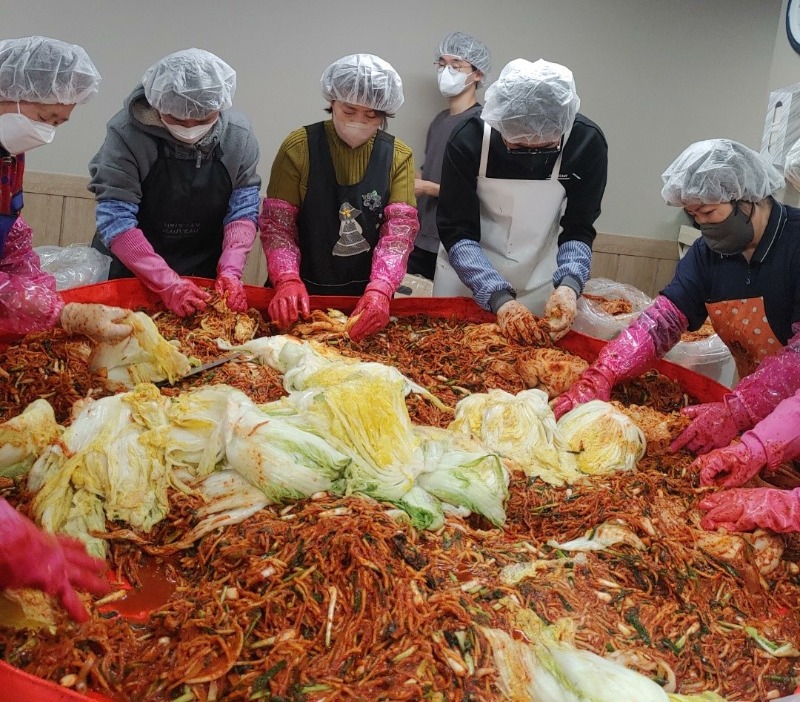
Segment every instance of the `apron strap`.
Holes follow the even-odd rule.
[[[560,173],[560,169],[562,158],[569,136],[571,132],[571,127],[564,135],[562,145],[555,163],[552,171],[548,179],[553,179],[557,180]]]
[[[485,178],[488,159],[488,153],[492,128],[488,123],[484,122],[484,130],[478,176],[480,178]]]

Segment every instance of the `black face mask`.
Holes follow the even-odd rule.
[[[752,223],[752,215],[755,211],[755,203],[750,215],[745,214],[742,210],[739,202],[734,202],[732,213],[724,221],[717,223],[698,224],[705,242],[711,250],[722,255],[733,255],[741,253],[754,239],[754,229]]]

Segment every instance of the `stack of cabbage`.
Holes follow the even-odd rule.
[[[647,449],[644,434],[628,417],[608,403],[595,400],[579,406],[566,414],[557,422],[548,404],[547,394],[535,388],[515,395],[496,389],[485,393],[475,394],[461,400],[456,407],[455,418],[448,429],[471,436],[513,463],[527,474],[538,477],[553,485],[571,484],[585,477],[620,470],[632,470]]]
[[[437,529],[444,523],[444,509],[480,512],[495,524],[502,525],[509,475],[498,456],[471,439],[447,430],[412,425],[404,401],[405,392],[425,390],[407,382],[396,370],[382,365],[322,358],[310,345],[277,341],[288,348],[281,356],[288,383],[297,389],[278,402],[257,406],[242,392],[224,385],[202,387],[170,399],[151,384],[139,384],[132,391],[86,403],[69,428],[61,431],[45,401],[38,401],[22,415],[0,427],[0,435],[12,437],[8,445],[17,447],[0,455],[0,472],[23,473],[35,459],[27,484],[37,492],[33,507],[37,518],[47,530],[69,533],[85,541],[93,554],[104,555],[104,542],[90,533],[104,531],[106,520],[119,520],[146,532],[168,513],[167,487],[199,491],[208,501],[200,513],[202,521],[186,538],[190,541],[219,526],[239,522],[266,505],[300,499],[324,491],[340,494],[361,494],[396,505],[419,528]],[[49,426],[46,440],[40,426]]]

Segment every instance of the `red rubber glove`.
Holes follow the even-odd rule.
[[[712,530],[722,527],[730,531],[751,531],[757,528],[769,529],[776,532],[789,533],[800,531],[800,488],[790,491],[766,488],[736,489],[718,492],[705,498],[699,503],[698,508],[709,511],[701,521],[703,529]]]
[[[348,330],[348,334],[353,341],[359,341],[385,327],[389,321],[390,299],[383,292],[373,289],[368,288],[359,301],[350,317],[356,320]]]
[[[714,402],[682,408],[681,413],[694,421],[670,444],[669,450],[674,452],[684,448],[696,454],[705,454],[713,449],[725,447],[742,431],[752,426],[752,421],[744,407],[738,399],[735,393],[728,393],[721,402]]]
[[[110,591],[110,584],[99,576],[106,568],[104,562],[88,555],[83,544],[77,540],[61,535],[55,536],[41,530],[4,500],[0,499],[0,588],[35,588],[57,598],[73,620],[80,622],[88,620],[89,615],[73,588],[86,590],[96,595],[103,595]]]
[[[283,328],[288,327],[297,320],[299,316],[306,318],[310,316],[310,303],[308,293],[303,282],[297,278],[290,278],[277,283],[275,289],[275,294],[268,307],[268,312],[271,319]]]
[[[246,312],[248,308],[247,296],[241,280],[231,275],[221,274],[216,278],[215,285],[215,291],[221,296],[225,297],[228,306],[232,311],[241,312]]]

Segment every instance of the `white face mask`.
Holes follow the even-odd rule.
[[[55,127],[46,123],[35,121],[20,113],[18,104],[18,113],[7,113],[0,115],[0,144],[11,154],[18,154],[52,142],[55,134]]]
[[[466,74],[451,67],[447,66],[438,74],[438,82],[440,91],[443,96],[448,98],[460,95],[468,86],[467,80],[472,74]]]
[[[356,148],[366,143],[377,133],[378,127],[371,125],[358,122],[341,122],[334,116],[333,122],[336,133],[346,144],[352,148]]]
[[[190,144],[194,144],[204,137],[213,127],[217,120],[207,124],[203,124],[192,127],[185,127],[180,125],[176,125],[164,123],[164,125],[173,136],[180,141]]]

